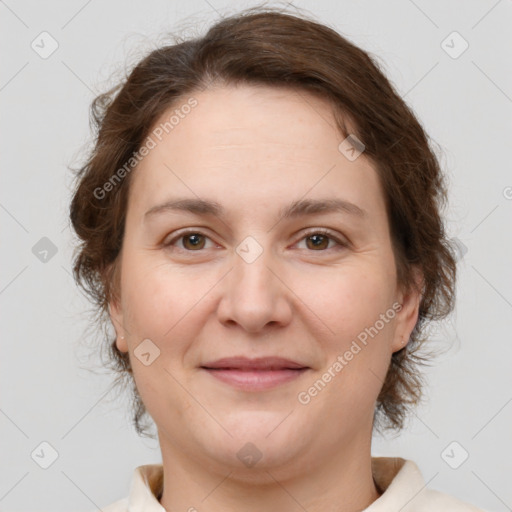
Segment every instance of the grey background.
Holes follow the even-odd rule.
[[[2,231],[0,290],[2,321],[0,432],[0,509],[15,511],[89,511],[126,496],[134,467],[160,460],[157,442],[139,438],[131,427],[127,401],[105,393],[111,378],[85,369],[99,363],[87,357],[87,302],[77,289],[70,274],[73,243],[67,219],[71,178],[67,165],[78,166],[89,135],[88,108],[93,96],[106,88],[114,71],[137,60],[167,32],[191,25],[200,33],[220,16],[257,3],[216,0],[166,1],[26,1],[0,0],[1,73],[0,77],[1,173],[0,216]],[[510,237],[512,202],[511,148],[512,82],[510,50],[512,46],[512,1],[312,1],[295,0],[294,5],[307,10],[377,56],[389,76],[443,151],[442,162],[450,181],[449,234],[461,242],[457,311],[433,332],[434,345],[444,352],[427,372],[426,402],[416,410],[407,428],[399,437],[374,438],[373,455],[401,456],[416,461],[429,485],[491,511],[512,510],[511,462],[512,386],[511,374],[512,252]],[[45,471],[30,456],[44,440],[58,451],[58,459]],[[45,60],[30,46],[45,30],[58,42],[58,49]],[[456,59],[447,54],[441,43],[456,30],[470,46]],[[58,251],[41,262],[41,238],[47,237]],[[445,44],[459,51],[462,42],[452,37]],[[470,457],[456,469],[449,467],[461,461],[466,451]]]

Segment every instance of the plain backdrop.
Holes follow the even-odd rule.
[[[70,276],[73,241],[68,222],[71,176],[67,166],[78,166],[90,140],[89,105],[94,96],[106,89],[112,76],[174,32],[189,26],[199,35],[221,17],[257,3],[219,0],[124,0],[22,1],[0,1],[0,45],[1,159],[0,219],[2,232],[0,286],[2,321],[0,432],[0,509],[4,511],[90,511],[126,496],[134,467],[161,461],[156,441],[138,438],[131,426],[127,400],[106,394],[111,377],[88,370],[99,363],[87,357],[93,341],[87,334],[89,305]],[[511,511],[512,353],[512,283],[511,260],[512,178],[510,161],[512,106],[512,4],[509,0],[453,1],[396,0],[386,1],[297,1],[293,2],[377,57],[381,65],[442,151],[441,160],[450,182],[450,206],[446,214],[449,235],[459,244],[458,305],[453,315],[432,333],[433,343],[442,353],[428,371],[424,403],[413,414],[406,430],[398,436],[374,437],[373,455],[400,456],[416,461],[429,485],[490,511]],[[53,458],[58,457],[46,470],[40,466]]]

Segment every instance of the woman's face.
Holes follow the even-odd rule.
[[[417,319],[419,296],[413,292],[403,296],[398,287],[384,198],[376,172],[364,155],[344,150],[328,103],[307,93],[246,85],[238,87],[220,87],[195,94],[196,107],[180,109],[188,99],[170,109],[154,127],[166,122],[176,108],[182,113],[171,129],[153,131],[154,146],[133,172],[121,259],[120,301],[111,303],[111,316],[118,334],[118,349],[129,352],[134,375],[141,398],[157,425],[164,458],[168,454],[187,453],[201,463],[244,468],[249,466],[311,469],[329,459],[335,448],[356,452],[369,446],[375,402],[385,377],[392,352],[402,348]],[[250,371],[238,361],[223,364],[224,370],[203,369],[224,357],[258,358],[273,357],[289,359],[305,370],[292,370],[287,362]]]

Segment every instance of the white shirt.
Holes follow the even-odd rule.
[[[362,512],[484,512],[478,508],[438,491],[427,489],[423,478],[417,465],[412,461],[400,458],[372,457],[372,469],[374,480],[383,494]],[[138,466],[134,471],[129,492],[129,496],[102,508],[102,512],[166,512],[163,506],[159,503],[157,496],[161,489],[163,477],[163,466],[159,464]]]

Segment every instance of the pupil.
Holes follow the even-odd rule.
[[[325,241],[325,236],[323,235],[312,235],[309,237],[315,247],[318,247],[322,245]]]
[[[195,247],[196,247],[200,246],[201,242],[201,235],[199,234],[189,234],[191,235],[187,235],[186,239],[187,239],[189,244]]]

